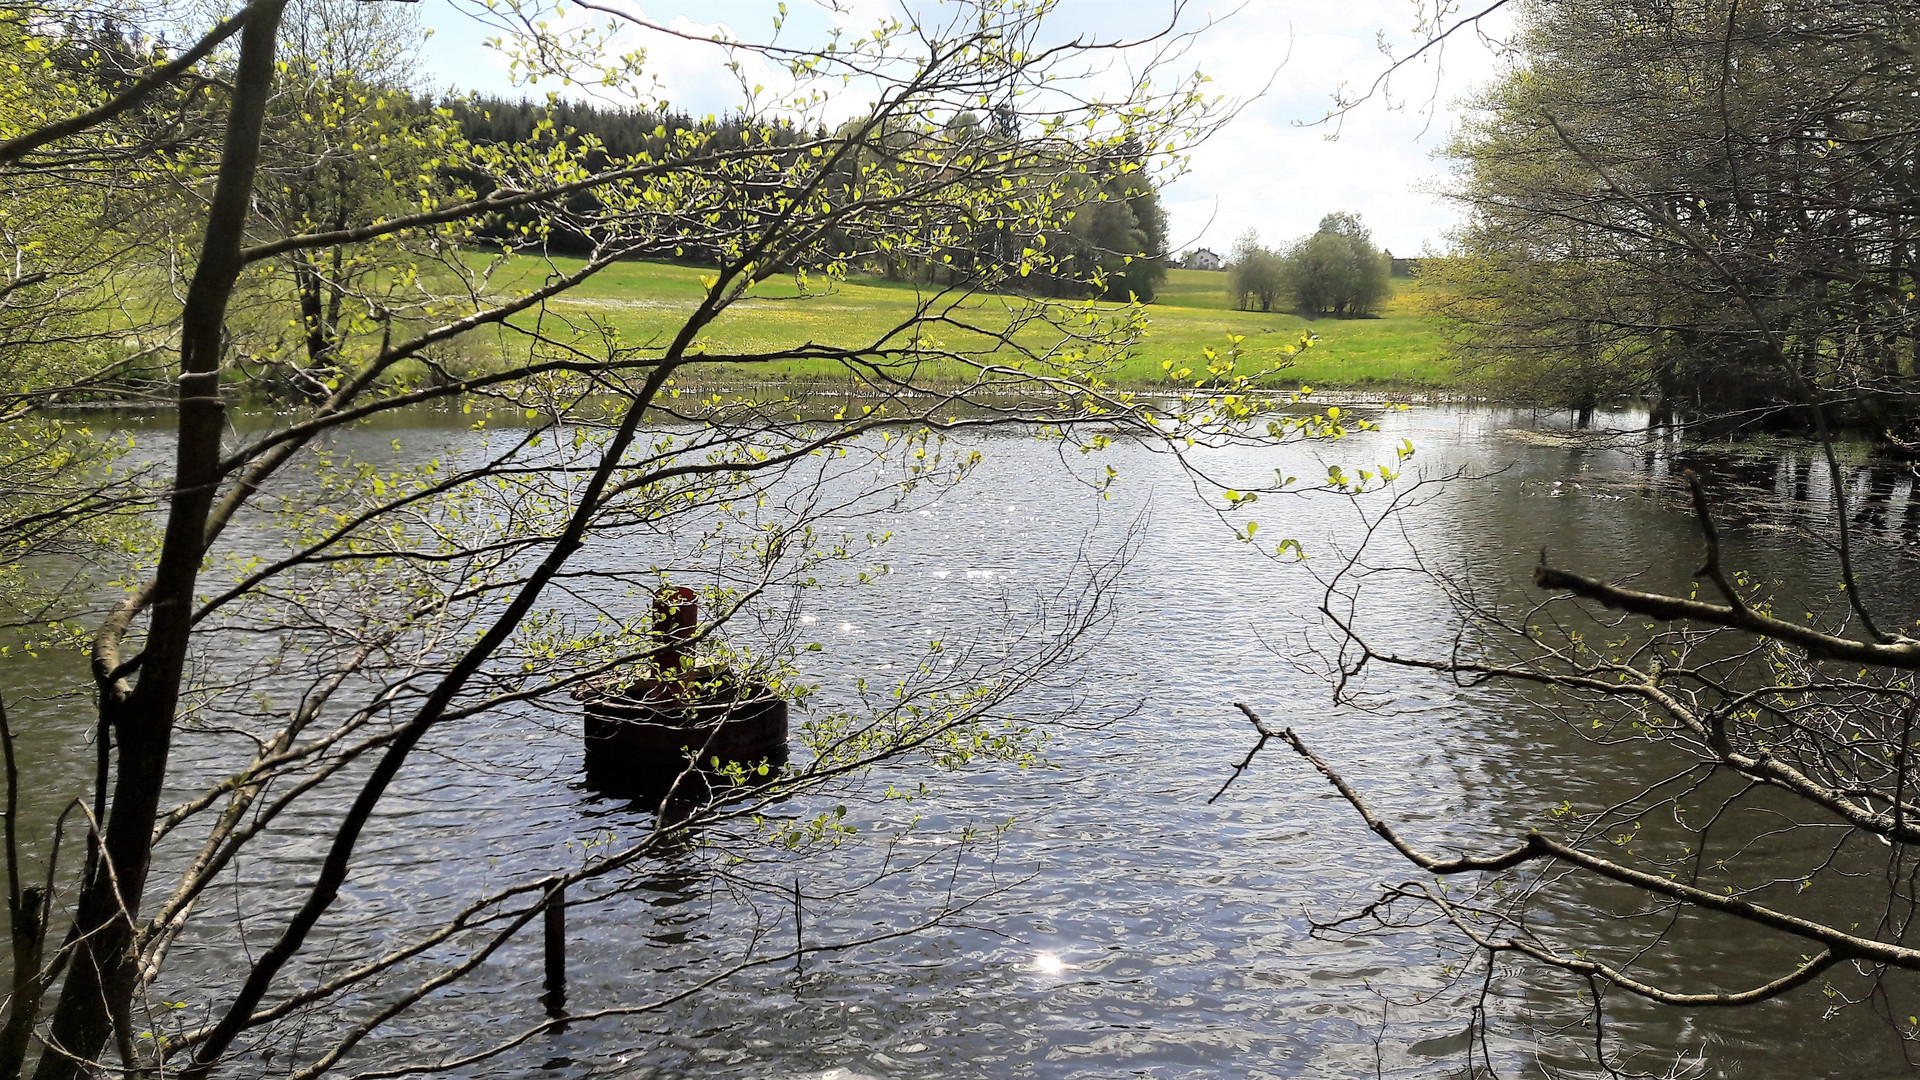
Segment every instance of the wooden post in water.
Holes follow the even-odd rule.
[[[552,878],[546,894],[544,913],[544,964],[545,972],[543,1001],[549,1014],[556,1017],[564,1014],[566,974],[565,915],[566,898],[564,878]]]

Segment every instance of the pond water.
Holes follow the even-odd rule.
[[[639,867],[570,913],[571,1009],[616,1009],[672,995],[747,954],[783,950],[795,937],[793,887],[803,895],[801,939],[818,944],[909,927],[954,898],[978,903],[933,930],[738,975],[670,1007],[550,1031],[455,1075],[816,1078],[1445,1076],[1466,1072],[1465,1028],[1479,982],[1446,977],[1458,949],[1421,932],[1343,941],[1312,937],[1311,923],[1364,905],[1380,882],[1418,878],[1302,763],[1273,746],[1216,802],[1209,802],[1252,743],[1237,701],[1300,731],[1412,835],[1434,846],[1494,844],[1563,799],[1596,800],[1678,767],[1640,749],[1588,745],[1520,694],[1402,673],[1376,676],[1377,711],[1338,710],[1312,662],[1322,584],[1360,535],[1355,507],[1338,498],[1271,498],[1234,517],[1259,519],[1262,538],[1298,537],[1312,558],[1302,566],[1260,557],[1238,541],[1167,459],[1126,445],[1064,465],[1057,445],[988,434],[980,473],[936,502],[888,521],[887,574],[868,586],[826,589],[806,612],[822,651],[805,654],[827,705],[852,698],[854,680],[912,668],[929,640],[993,642],[1034,614],[1036,598],[1072,584],[1082,559],[1138,545],[1119,581],[1113,615],[1074,662],[1021,700],[1023,715],[1069,714],[1050,734],[1046,767],[895,768],[842,795],[858,834],[830,855],[795,861],[728,835]],[[1434,478],[1469,470],[1405,517],[1407,535],[1430,559],[1521,590],[1543,547],[1558,565],[1607,576],[1652,569],[1653,584],[1681,583],[1699,552],[1677,473],[1684,464],[1709,464],[1730,488],[1729,560],[1791,595],[1830,596],[1835,570],[1805,539],[1825,511],[1826,483],[1803,447],[1687,448],[1678,441],[1567,433],[1563,419],[1498,408],[1419,407],[1376,415],[1383,431],[1329,447],[1224,452],[1207,462],[1220,478],[1325,474],[1319,459],[1372,465],[1403,437],[1418,447],[1412,470]],[[445,731],[386,810],[296,981],[388,947],[492,883],[578,865],[587,844],[643,834],[651,815],[583,788],[575,720],[525,709]],[[1825,1017],[1829,1001],[1813,988],[1753,1009],[1706,1015],[1621,1006],[1608,1030],[1654,1073],[1685,1057],[1713,1077],[1896,1075],[1906,1070],[1886,1025],[1862,1007]],[[365,1044],[339,1068],[347,1075],[470,1053],[540,1020],[538,934],[530,934]],[[204,927],[181,942],[160,994],[188,1024],[263,944],[246,926],[309,880],[339,802],[282,820],[272,859],[250,858],[231,875],[254,909],[238,918],[224,890],[203,902]],[[1504,1075],[1581,1074],[1592,1035],[1572,982],[1518,969],[1495,983],[1493,1054]],[[86,784],[85,711],[40,696],[74,673],[63,658],[8,661],[9,705],[28,757],[30,814],[45,815]],[[1898,469],[1848,467],[1862,499],[1871,586],[1901,622],[1918,592],[1901,551],[1920,535],[1920,504]],[[1776,977],[1781,957],[1735,926],[1690,923],[1683,950],[1732,986]],[[1433,590],[1413,587],[1368,603],[1365,624],[1382,639],[1444,650],[1452,617]],[[473,452],[462,425],[427,415],[341,437],[368,456],[397,439],[406,455]],[[298,1033],[280,1029],[250,1060],[272,1075],[298,1060]],[[1084,484],[1104,464],[1122,475],[1108,500]],[[925,780],[929,793],[908,803],[874,797]],[[266,641],[209,663],[251,664]],[[359,1016],[382,998],[377,986],[347,1004]],[[1641,418],[1602,416],[1624,433]]]

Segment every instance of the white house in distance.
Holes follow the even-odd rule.
[[[1221,256],[1209,249],[1203,247],[1189,252],[1183,257],[1182,264],[1183,269],[1196,270],[1217,271],[1223,269],[1224,262]]]

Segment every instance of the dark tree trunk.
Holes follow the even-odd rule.
[[[129,691],[120,671],[98,671],[101,716],[116,737],[117,767],[103,850],[105,863],[83,883],[76,919],[77,944],[49,1031],[50,1046],[38,1063],[35,1080],[66,1080],[79,1074],[83,1062],[99,1059],[117,1015],[125,1017],[135,978],[134,934],[150,864],[151,844],[186,660],[196,582],[205,551],[205,531],[217,485],[224,414],[218,383],[225,312],[241,265],[241,247],[260,147],[264,110],[274,75],[276,41],[284,0],[265,0],[253,7],[242,35],[221,162],[200,258],[183,308],[175,481],[159,563],[148,593],[149,621],[135,685]],[[117,643],[107,653],[117,659]]]
[[[322,306],[322,284],[320,275],[307,253],[301,252],[293,256],[296,289],[303,323],[308,368],[316,368],[322,363],[330,348],[329,328]]]

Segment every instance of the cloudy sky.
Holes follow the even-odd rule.
[[[1240,232],[1252,227],[1271,243],[1310,233],[1322,214],[1338,209],[1360,212],[1380,245],[1402,255],[1441,245],[1454,213],[1429,190],[1444,175],[1445,163],[1433,156],[1456,120],[1455,102],[1495,71],[1496,57],[1474,34],[1461,33],[1447,44],[1437,89],[1433,64],[1412,65],[1395,78],[1393,107],[1377,100],[1348,115],[1338,130],[1321,124],[1337,87],[1367,86],[1384,67],[1380,39],[1404,50],[1412,44],[1419,0],[1192,0],[1181,14],[1181,26],[1202,31],[1181,63],[1213,78],[1212,91],[1249,102],[1230,125],[1193,153],[1190,172],[1165,190],[1176,251],[1204,244],[1224,253]],[[420,13],[434,32],[425,52],[426,75],[441,89],[539,96],[556,86],[516,87],[499,52],[483,44],[489,32],[454,7],[473,0],[427,0]],[[625,43],[644,45],[658,94],[695,116],[738,106],[741,91],[711,46],[656,35]],[[598,0],[621,5],[694,34],[722,33],[744,40],[765,40],[777,6],[768,0]],[[1049,37],[1128,37],[1166,24],[1172,0],[1064,0],[1049,21]],[[896,0],[839,0],[837,13],[811,0],[787,0],[792,13],[782,40],[797,45],[833,25],[862,29],[902,10]],[[1485,28],[1497,36],[1505,26],[1490,19]]]

